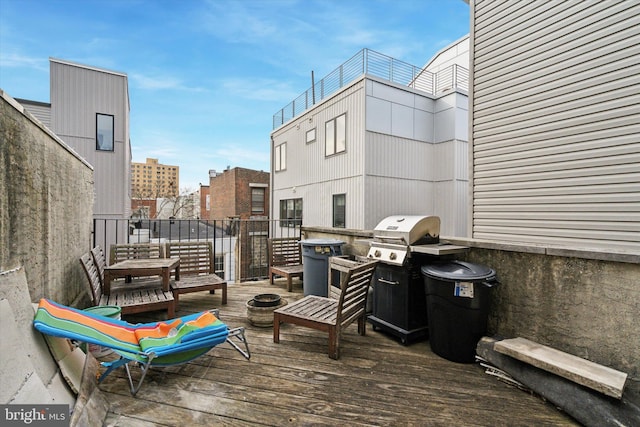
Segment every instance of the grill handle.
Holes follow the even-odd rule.
[[[374,239],[385,240],[399,240],[405,243],[406,245],[406,240],[405,242],[404,236],[388,236],[374,235],[373,237]]]
[[[381,278],[376,279],[381,283],[391,285],[398,285],[401,283],[398,281],[391,281]]]

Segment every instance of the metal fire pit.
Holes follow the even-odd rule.
[[[276,294],[260,294],[253,297],[253,305],[256,307],[271,307],[279,305],[281,300],[281,296]]]
[[[260,327],[271,327],[273,324],[273,313],[275,310],[288,304],[287,300],[276,294],[260,294],[257,295],[246,303],[247,315],[248,320],[253,326]]]

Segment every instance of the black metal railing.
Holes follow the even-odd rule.
[[[267,239],[274,237],[290,237],[301,238],[300,223],[288,221],[285,228],[279,220],[257,219],[245,220],[232,218],[219,220],[175,219],[93,219],[92,246],[101,246],[107,252],[112,244],[131,243],[161,243],[172,241],[206,240],[212,242],[217,273],[230,282],[264,279],[268,276],[268,266]]]

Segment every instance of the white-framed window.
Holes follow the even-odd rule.
[[[114,151],[114,116],[110,115],[97,113],[96,116],[96,150],[103,151]]]
[[[325,123],[325,155],[329,156],[346,151],[346,113],[343,114]]]
[[[282,143],[274,148],[274,171],[281,171],[286,169],[286,143]]]
[[[306,141],[307,145],[309,143],[315,142],[316,138],[316,128],[314,128],[306,132]]]
[[[214,260],[214,271],[217,276],[224,278],[224,274],[225,273],[224,266],[224,256],[223,254],[221,255],[215,255]]]

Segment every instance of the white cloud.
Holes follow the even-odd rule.
[[[15,53],[7,53],[3,51],[0,51],[0,67],[25,68],[31,68],[40,71],[49,71],[49,63],[48,58],[37,57],[37,58],[32,57]]]
[[[281,101],[284,99],[292,99],[299,95],[300,89],[293,89],[288,82],[281,80],[258,78],[239,78],[224,79],[222,82],[222,87],[233,95],[248,99],[267,101]]]
[[[129,75],[132,84],[141,89],[152,90],[181,90],[195,92],[203,92],[206,90],[201,87],[192,87],[185,85],[183,81],[175,77],[169,76],[149,76],[137,73],[133,73]]]

